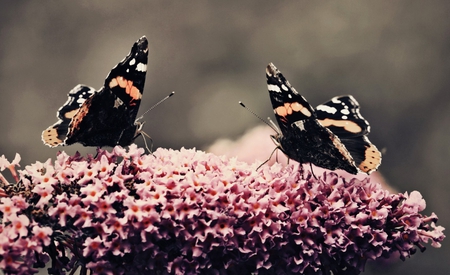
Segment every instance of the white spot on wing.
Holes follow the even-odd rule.
[[[137,71],[146,72],[147,68],[147,65],[142,63],[138,63],[136,69]]]
[[[340,112],[345,115],[351,114],[350,113],[350,111],[346,108],[347,109],[342,109]]]
[[[288,89],[283,83],[282,86],[281,86],[283,90],[288,91]]]
[[[123,103],[123,102],[120,98],[116,98],[116,100],[114,102],[114,108],[119,108]]]
[[[326,112],[331,114],[335,114],[337,111],[337,109],[336,108],[324,105],[320,105],[318,106],[317,106],[316,110],[318,110]]]
[[[136,60],[133,58],[134,59],[130,60],[129,65],[132,66],[135,64]]]
[[[342,103],[341,102],[337,97],[334,97],[334,99],[333,97],[331,101],[336,104]]]
[[[305,131],[304,122],[301,120],[297,121],[293,123],[302,131]]]
[[[281,91],[279,87],[279,86],[271,84],[268,84],[268,90],[271,91],[275,92],[280,93]]]

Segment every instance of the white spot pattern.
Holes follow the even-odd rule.
[[[348,110],[348,106],[346,106],[347,108],[343,109],[340,111],[343,115],[347,115],[350,114],[350,111]]]
[[[279,93],[281,93],[281,91],[279,87],[279,86],[271,84],[268,84],[268,90],[271,91]]]
[[[80,96],[77,100],[77,103],[81,104],[80,105],[84,103],[86,100],[85,98],[81,97]]]
[[[120,98],[116,98],[115,102],[114,103],[114,108],[117,108],[123,104],[123,102]]]
[[[322,111],[332,114],[334,114],[338,111],[337,110],[336,108],[324,105],[320,105],[315,109]]]
[[[300,120],[293,123],[302,131],[305,131],[304,122],[305,121]]]
[[[147,68],[147,65],[142,63],[138,63],[136,69],[137,71],[146,72]]]
[[[342,103],[341,102],[337,97],[334,97],[334,99],[333,97],[331,101],[336,104]]]

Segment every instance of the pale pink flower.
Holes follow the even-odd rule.
[[[31,266],[43,267],[52,258],[51,273],[61,273],[75,268],[75,263],[81,263],[82,272],[90,271],[96,274],[183,273],[276,274],[285,273],[318,274],[361,273],[367,260],[393,255],[406,259],[418,248],[423,251],[427,242],[438,248],[444,238],[443,227],[436,225],[437,217],[434,213],[429,216],[422,214],[426,204],[419,192],[398,194],[387,191],[371,178],[332,172],[314,167],[314,177],[309,168],[294,162],[288,165],[277,163],[262,166],[257,171],[258,163],[250,164],[196,150],[157,149],[151,156],[133,145],[129,150],[116,146],[111,153],[98,148],[96,157],[59,153],[54,165],[49,161],[30,165],[20,172],[21,181],[7,190],[17,190],[18,194],[0,199],[0,267],[8,274],[21,273],[29,275],[38,271]]]
[[[17,237],[22,237],[27,236],[29,231],[28,226],[30,223],[30,221],[26,215],[21,214],[19,215],[13,215],[9,216],[8,221],[11,222],[11,226],[9,228],[11,229],[7,235],[10,239],[14,239]]]
[[[33,238],[41,242],[46,246],[49,246],[51,241],[50,235],[51,236],[53,232],[53,230],[49,227],[42,227],[35,225],[32,230]]]

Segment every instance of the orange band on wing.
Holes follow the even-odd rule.
[[[284,106],[280,106],[274,109],[274,112],[278,115],[284,117],[288,116],[286,115],[290,115],[294,112],[300,112],[307,117],[309,117],[311,116],[311,112],[305,107],[301,104],[297,102],[292,102],[294,103],[284,103]]]
[[[342,127],[347,131],[353,133],[359,133],[363,130],[362,129],[359,125],[352,121],[348,120],[338,120],[328,119],[328,118],[323,120],[319,120],[319,122],[322,126],[326,127],[333,126],[338,127]]]
[[[134,86],[133,85],[133,81],[128,80],[122,77],[123,76],[119,76],[115,78],[114,78],[110,81],[109,86],[111,88],[118,86],[125,89],[125,91],[132,99],[133,100],[140,100],[142,97],[142,93]]]

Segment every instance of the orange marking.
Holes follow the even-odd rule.
[[[76,110],[73,110],[64,114],[65,118],[70,119],[72,119],[74,116],[78,111],[78,109],[74,109]]]
[[[347,120],[338,120],[328,119],[328,118],[324,120],[319,120],[319,122],[322,126],[326,127],[331,126],[342,127],[347,131],[353,133],[358,133],[362,131],[362,129],[359,125],[354,122]]]
[[[297,102],[292,102],[294,103],[284,103],[284,106],[280,106],[274,109],[274,112],[278,115],[284,117],[293,113],[294,112],[300,112],[304,115],[308,117],[312,116],[311,115],[311,112],[305,107],[301,104]]]
[[[55,147],[62,143],[63,141],[58,138],[57,130],[51,126],[44,131],[42,133],[42,139],[45,144],[51,147]]]
[[[116,78],[117,81],[119,86],[122,88],[125,88],[127,84],[127,80],[120,76]]]
[[[112,88],[116,87],[118,84],[117,80],[115,78],[111,80],[109,84],[109,87]]]
[[[377,169],[381,163],[381,154],[379,150],[377,149],[375,145],[371,144],[370,146],[366,147],[365,154],[365,160],[359,164],[359,168],[360,170],[369,174]]]
[[[130,96],[134,99],[139,99],[143,96],[142,95],[138,89],[134,86],[133,85],[130,92]]]
[[[82,105],[80,109],[78,109],[76,113],[73,117],[69,125],[70,126],[72,126],[72,134],[74,131],[74,129],[79,130],[80,126],[80,124],[83,119],[89,111],[90,105],[91,107],[92,98],[92,97],[88,99]]]
[[[276,108],[275,107],[274,112],[278,115],[284,117],[288,114],[288,110],[283,106],[280,106]]]
[[[133,81],[128,80],[120,76],[115,78],[110,81],[109,86],[111,88],[118,86],[125,89],[125,92],[132,97],[133,100],[137,100],[141,99],[142,95],[140,91],[134,86],[133,85]]]

